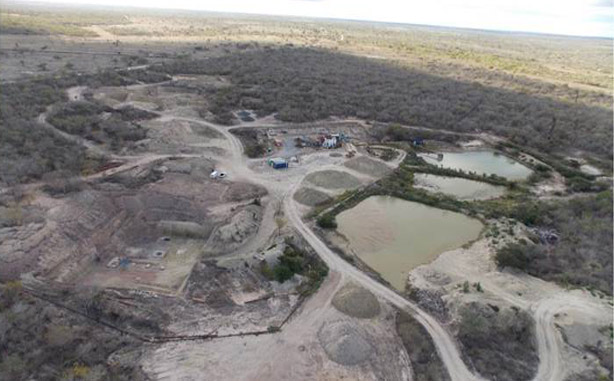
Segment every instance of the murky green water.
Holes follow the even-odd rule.
[[[420,265],[428,263],[442,253],[459,247],[466,243],[478,238],[483,226],[481,222],[461,214],[427,206],[422,204],[385,196],[372,196],[351,209],[337,215],[338,231],[349,240],[351,249],[365,262],[379,273],[396,288],[400,290],[404,289],[408,271]]]
[[[444,152],[443,160],[439,161],[432,155],[421,155],[428,163],[454,169],[461,169],[465,171],[475,172],[479,174],[485,173],[489,175],[494,174],[504,177],[511,180],[521,180],[527,178],[532,172],[529,168],[503,155],[497,154],[493,151],[469,151],[465,152]]]
[[[494,198],[502,196],[505,192],[505,187],[492,185],[487,183],[460,178],[439,176],[430,174],[414,174],[415,185],[433,192],[439,192],[456,197],[460,200],[481,200]]]

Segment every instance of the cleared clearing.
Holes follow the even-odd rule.
[[[305,177],[305,180],[314,185],[327,189],[346,189],[358,187],[362,184],[357,178],[345,172],[330,170],[325,170],[323,171],[315,172],[310,174]]]
[[[341,288],[335,295],[332,300],[332,305],[341,312],[353,317],[360,318],[373,318],[380,314],[380,305],[376,297],[369,291],[353,283],[348,283]]]
[[[376,177],[380,177],[390,172],[391,172],[391,168],[385,164],[381,162],[374,160],[364,156],[360,156],[352,159],[344,163],[345,166],[358,172],[371,176]]]
[[[367,334],[361,327],[353,325],[344,321],[335,321],[337,322],[324,323],[318,333],[319,340],[326,353],[330,359],[340,364],[348,366],[362,363],[368,359],[373,354],[374,349]]]
[[[324,203],[332,199],[325,193],[312,188],[306,187],[301,187],[294,195],[294,200],[304,205],[309,206],[316,206]]]

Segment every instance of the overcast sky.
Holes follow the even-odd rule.
[[[41,0],[45,2],[57,3],[98,4],[102,5],[203,10],[274,15],[283,15],[381,21],[512,31],[522,31],[587,36],[614,36],[613,0],[259,0],[121,0]]]

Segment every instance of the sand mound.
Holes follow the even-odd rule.
[[[380,305],[376,297],[369,291],[353,283],[345,284],[333,297],[332,303],[335,308],[341,312],[347,315],[358,318],[372,318],[378,315],[380,311]]]
[[[370,159],[367,157],[362,156],[351,159],[344,164],[347,167],[356,171],[370,176],[379,177],[391,172],[391,170],[386,164]]]
[[[311,206],[316,206],[332,199],[326,193],[307,187],[302,187],[293,196],[296,201],[304,205]]]
[[[372,354],[374,350],[366,333],[361,327],[351,325],[349,322],[338,321],[330,323],[324,322],[318,333],[318,338],[328,357],[332,360],[343,365],[356,365],[361,363],[368,359]]]
[[[344,189],[357,187],[361,185],[360,181],[353,176],[345,172],[330,170],[321,171],[312,173],[306,176],[306,180],[314,185],[328,189]]]

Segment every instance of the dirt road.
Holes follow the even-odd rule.
[[[248,165],[249,162],[243,154],[243,148],[239,139],[230,132],[231,127],[224,127],[199,119],[178,116],[168,112],[155,112],[162,118],[168,120],[176,119],[201,124],[214,129],[221,133],[229,143],[230,159],[224,161],[233,179],[241,179],[258,184],[266,188],[274,198],[283,203],[284,211],[290,225],[296,229],[328,265],[333,276],[352,279],[391,304],[412,314],[425,328],[431,336],[440,356],[448,371],[452,380],[475,380],[482,379],[470,371],[463,361],[455,340],[437,320],[408,300],[370,277],[331,251],[303,221],[292,195],[308,171],[299,171],[282,182],[252,170]],[[569,307],[569,298],[548,298],[528,305],[523,300],[513,300],[514,304],[533,310],[536,323],[536,337],[538,345],[540,364],[535,379],[552,381],[561,379],[565,375],[561,353],[564,349],[561,337],[554,325],[554,315],[560,310]],[[95,176],[104,176],[151,162],[164,157],[154,154],[132,158],[123,165]],[[46,123],[44,114],[39,117],[39,121],[56,132],[70,139],[74,139],[90,149],[102,150],[88,142],[58,130]],[[583,300],[577,299],[574,304],[575,308],[581,309],[586,307]],[[519,299],[501,289],[499,295],[506,298]],[[402,154],[394,162],[387,164],[396,166],[403,160]],[[489,290],[496,290],[495,285],[489,285]],[[266,236],[268,228],[261,233]]]
[[[57,135],[61,136],[65,139],[73,142],[83,146],[94,154],[99,156],[103,156],[108,155],[99,147],[93,143],[89,141],[78,136],[67,133],[58,129],[54,126],[47,122],[47,116],[50,111],[51,107],[48,107],[46,111],[40,114],[37,119],[38,123],[52,132]]]
[[[378,282],[348,263],[333,252],[318,238],[302,220],[292,195],[298,186],[298,182],[284,193],[284,211],[289,221],[327,264],[332,271],[352,279],[397,307],[409,312],[424,326],[431,336],[443,362],[446,366],[452,380],[473,380],[482,378],[471,373],[462,360],[460,353],[455,341],[439,322],[414,304]],[[555,314],[564,309],[591,309],[602,312],[602,306],[590,306],[585,299],[571,298],[567,295],[554,295],[530,304],[489,283],[488,287],[500,296],[514,304],[533,311],[536,324],[536,337],[540,362],[538,370],[534,380],[541,381],[556,381],[565,377],[565,368],[562,363],[563,342],[560,334],[555,326],[554,320]],[[233,156],[239,163],[243,163],[241,142],[226,129],[211,123],[205,123],[223,133],[232,143]],[[252,180],[264,186],[271,185],[264,182],[260,182],[258,177],[255,173]],[[400,155],[392,164],[398,166],[405,155]]]
[[[452,337],[436,320],[418,307],[387,287],[374,280],[364,273],[344,260],[328,248],[304,223],[299,213],[292,195],[298,187],[299,181],[295,181],[283,192],[284,212],[290,223],[313,248],[329,267],[331,271],[352,279],[397,307],[409,312],[424,326],[432,337],[439,353],[450,374],[451,379],[461,381],[482,380],[470,371],[463,362],[459,351]],[[231,143],[233,160],[236,167],[245,163],[242,144],[237,137],[232,134],[225,128],[196,119],[175,117],[176,119],[190,121],[204,124],[221,132]],[[252,181],[268,188],[271,186],[270,182],[262,179],[248,168],[244,168],[243,173],[250,172]]]
[[[327,247],[303,222],[291,197],[287,197],[284,204],[286,214],[290,222],[326,263],[331,271],[338,272],[356,282],[397,307],[411,313],[425,328],[431,336],[443,362],[446,366],[451,379],[461,381],[482,379],[469,372],[461,358],[460,353],[454,341],[441,325],[432,317],[412,303],[370,277],[341,258]]]

